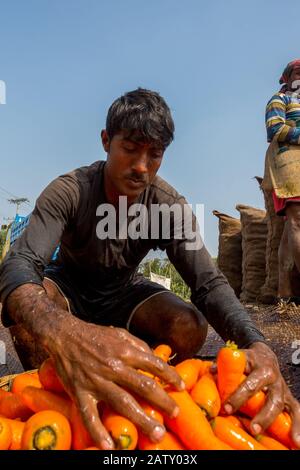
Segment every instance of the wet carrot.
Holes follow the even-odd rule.
[[[21,393],[23,389],[27,386],[33,386],[37,388],[41,388],[43,386],[42,385],[37,374],[29,373],[23,373],[18,375],[14,378],[11,389],[12,394],[13,393]]]
[[[45,389],[51,391],[55,392],[60,393],[65,391],[64,387],[56,371],[53,359],[49,357],[42,363],[40,367],[38,372],[40,381]]]
[[[17,420],[13,420],[8,418],[3,418],[10,426],[12,433],[12,440],[10,445],[9,450],[20,450],[21,448],[21,441],[25,423]]]
[[[206,415],[210,418],[216,417],[219,413],[221,406],[221,402],[218,390],[214,380],[210,373],[206,373],[200,378],[196,384],[192,389],[190,393],[191,396],[195,402],[201,409],[205,411]]]
[[[217,356],[217,384],[222,404],[236,391],[239,386],[241,382],[241,376],[243,375],[246,365],[246,356],[243,351],[238,349],[234,342],[227,341],[226,346],[220,349]]]
[[[23,420],[27,420],[32,414],[32,410],[24,404],[21,395],[6,391],[0,389],[0,415],[1,415],[7,418],[13,419],[20,418]]]
[[[69,422],[64,415],[55,411],[45,410],[46,411],[41,411],[35,414],[26,422],[23,433],[21,446],[23,450],[69,450],[71,446],[71,430]]]
[[[138,439],[138,433],[136,428],[134,424],[126,418],[122,416],[117,414],[110,409],[106,408],[102,416],[102,422],[105,427],[111,436],[115,444],[117,450],[133,450],[136,448]]]
[[[138,398],[137,400],[143,409],[146,414],[160,423],[163,424],[163,415],[158,410],[148,403]]]
[[[12,433],[10,425],[4,418],[0,418],[0,450],[5,450],[9,449],[10,446],[12,441]]]
[[[243,426],[241,420],[237,417],[233,415],[229,415],[231,416],[227,416],[226,419],[230,421],[231,423],[239,428],[242,428],[243,430]]]
[[[168,392],[171,398],[173,398],[179,407],[180,411],[177,417],[172,419],[165,415],[165,422],[169,430],[170,430],[180,439],[187,449],[196,450],[231,450],[231,447],[226,444],[216,437],[211,428],[207,419],[204,414],[186,391],[179,392],[172,391]]]
[[[263,434],[260,434],[255,437],[257,441],[261,443],[264,447],[270,450],[289,450],[289,449],[278,441],[270,437]]]
[[[72,403],[70,421],[72,433],[72,444],[71,446],[73,450],[80,450],[88,448],[93,447],[95,443],[90,435],[83,422],[79,411],[74,403]]]
[[[165,344],[160,344],[162,345],[158,345],[153,351],[153,354],[166,362],[168,362],[171,356],[172,352],[172,351],[171,347]]]
[[[281,412],[277,417],[270,427],[267,430],[268,434],[275,439],[290,449],[294,449],[295,445],[292,440],[291,435],[292,421],[290,415],[286,412]]]
[[[191,359],[187,359],[176,365],[175,368],[176,371],[182,379],[184,381],[186,390],[190,390],[194,387],[197,382],[198,378],[198,369],[199,369],[195,363],[196,362]]]
[[[287,412],[281,412],[277,417],[271,425],[267,430],[268,434],[272,437],[277,440],[285,446],[291,449],[295,447],[291,437],[291,429],[292,425],[291,418]],[[263,391],[259,391],[250,398],[240,409],[241,412],[250,417],[253,418],[256,416],[266,402],[266,396]]]
[[[231,422],[226,418],[219,416],[218,415],[211,423],[212,428],[216,436],[221,440],[229,445],[236,450],[266,450],[263,446],[256,441],[252,436],[242,429],[238,427]]]
[[[273,450],[289,450],[287,447],[282,444],[277,440],[268,436],[265,434],[261,434],[255,435],[254,434],[251,428],[251,420],[243,417],[240,417],[241,421],[246,430],[255,437],[255,439],[268,449]]]
[[[45,410],[51,410],[56,411],[64,415],[69,420],[71,416],[71,407],[72,403],[71,400],[64,398],[61,396],[52,392],[43,389],[39,389],[34,387],[29,386],[24,389],[20,395],[22,399],[24,404],[29,408],[36,413],[37,412]]]
[[[158,443],[153,443],[148,437],[141,433],[139,433],[138,442],[138,449],[141,450],[184,450],[185,448],[182,443],[181,444],[178,438],[171,433],[167,431],[164,436],[162,440]]]

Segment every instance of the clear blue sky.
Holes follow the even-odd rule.
[[[297,1],[259,0],[219,0],[212,2],[197,0],[154,0],[150,2],[133,0],[50,0],[0,1],[0,79],[7,83],[7,105],[0,105],[0,186],[19,196],[26,196],[33,203],[46,184],[58,175],[77,167],[105,158],[98,135],[104,126],[107,109],[114,99],[125,92],[140,86],[159,91],[171,107],[176,127],[176,138],[166,153],[159,174],[166,179],[193,204],[205,203],[205,243],[214,256],[217,252],[217,222],[211,212],[214,208],[236,216],[235,204],[240,203],[263,207],[263,199],[253,176],[262,175],[266,145],[264,111],[266,102],[278,88],[278,79],[285,64],[299,55],[299,30],[294,24],[300,16],[300,6]],[[7,194],[0,190],[0,223],[4,216],[14,216],[14,208],[6,202]],[[21,213],[26,214],[32,209],[24,205]]]

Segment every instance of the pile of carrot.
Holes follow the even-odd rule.
[[[178,392],[154,378],[176,402],[180,410],[178,416],[172,419],[142,399],[139,402],[145,413],[164,425],[167,430],[161,442],[154,443],[126,418],[116,413],[103,403],[99,408],[102,422],[114,441],[116,449],[165,450],[287,450],[295,448],[290,436],[291,426],[291,419],[287,412],[282,412],[264,433],[254,436],[251,429],[251,418],[255,416],[264,404],[266,397],[263,391],[257,393],[233,416],[227,416],[224,410],[224,403],[245,379],[246,358],[244,352],[240,350],[232,343],[228,342],[226,347],[221,348],[217,356],[217,373],[211,373],[213,362],[194,358],[179,363],[175,368],[185,383],[185,391]],[[57,374],[53,361],[49,357],[37,372],[20,374],[13,380],[10,391],[0,390],[0,450],[92,450],[97,449],[83,422],[79,411],[67,394]],[[165,361],[169,361],[172,351],[168,345],[159,345],[153,353]]]

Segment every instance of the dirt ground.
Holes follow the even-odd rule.
[[[289,305],[280,304],[276,306],[269,306],[253,304],[246,304],[245,306],[254,321],[265,336],[267,341],[277,355],[283,375],[295,396],[300,400],[300,364],[296,364],[298,358],[300,362],[300,307]],[[22,372],[23,368],[12,343],[9,332],[0,323],[0,341],[4,341],[6,348],[6,364],[0,364],[0,377],[7,375]],[[219,347],[224,343],[217,333],[210,327],[207,340],[199,355],[204,358],[214,358]],[[299,353],[297,353],[296,341],[299,342],[298,348]]]

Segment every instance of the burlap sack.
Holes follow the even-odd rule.
[[[230,285],[234,290],[237,296],[240,296],[242,284],[242,245],[241,224],[240,220],[215,210],[212,212],[219,220],[219,235],[218,258],[217,260],[218,266],[227,279]]]
[[[253,302],[257,301],[261,288],[265,282],[266,272],[265,256],[267,239],[267,224],[266,211],[239,204],[235,207],[240,213],[242,228],[242,249],[243,253],[242,262],[242,271],[243,275],[242,290],[240,298],[242,301],[249,302]]]
[[[277,216],[274,209],[272,194],[272,190],[265,189],[262,184],[262,178],[256,177],[264,196],[265,206],[267,218],[267,224],[268,230],[266,250],[266,277],[265,282],[261,289],[261,294],[258,300],[263,303],[270,304],[275,302],[277,298],[278,284],[278,272],[279,270],[278,253],[280,242],[284,227],[284,221],[283,217]]]
[[[299,176],[300,172],[300,145],[279,145],[274,139],[267,149],[265,161],[265,169],[263,185],[263,190],[269,190],[273,189],[279,198],[284,198],[300,196],[300,180]]]

